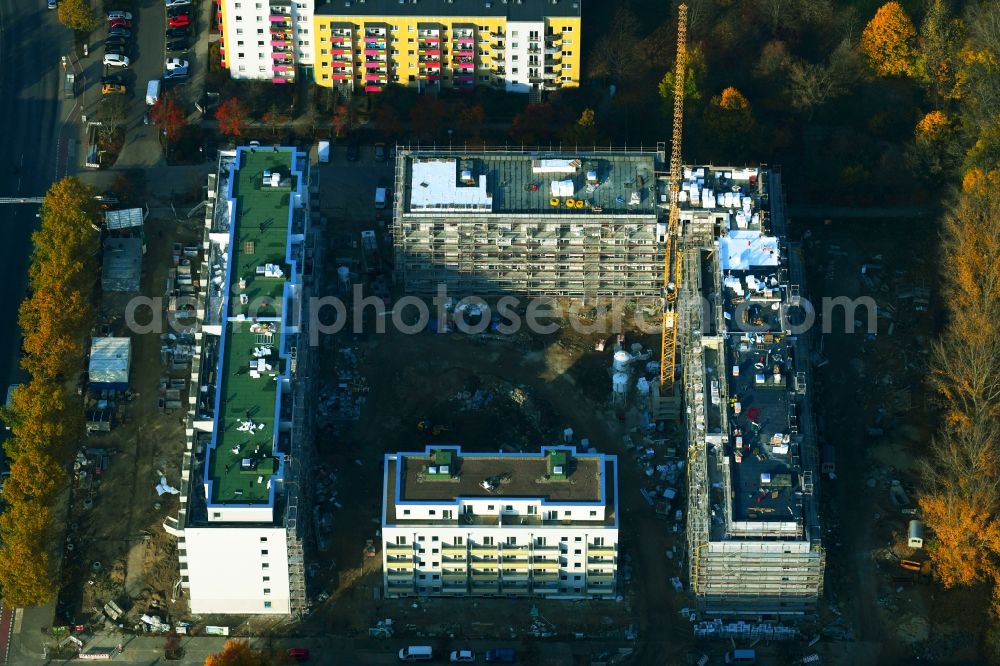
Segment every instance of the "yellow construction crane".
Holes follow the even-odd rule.
[[[674,395],[678,321],[677,298],[679,289],[681,256],[680,247],[680,215],[678,197],[680,186],[682,163],[681,149],[682,143],[684,91],[685,86],[687,5],[682,3],[678,8],[678,17],[675,71],[672,140],[669,179],[669,199],[670,205],[663,278],[664,307],[663,311],[660,374],[660,396],[665,397]]]

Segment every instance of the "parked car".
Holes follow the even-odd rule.
[[[457,650],[450,653],[450,662],[455,663],[470,663],[476,661],[476,654],[470,650]]]
[[[124,11],[110,11],[107,16],[107,20],[110,21],[122,19],[123,20],[132,20],[132,16],[131,13]]]
[[[128,67],[130,64],[130,60],[127,56],[120,54],[106,53],[103,58],[103,64],[107,66]]]
[[[182,27],[178,28],[168,28],[165,32],[165,34],[168,39],[173,38],[187,37],[191,35],[191,31],[189,27]]]
[[[131,38],[131,31],[123,28],[115,28],[110,30],[107,37],[118,37]]]
[[[187,39],[177,39],[172,41],[168,41],[166,45],[166,50],[169,52],[185,52],[189,50],[190,44]]]
[[[127,88],[124,84],[118,83],[104,83],[102,86],[102,95],[119,94],[124,94],[127,92]]]
[[[360,154],[360,147],[356,140],[352,140],[347,147],[346,156],[347,160],[353,162],[358,161]]]
[[[300,663],[308,661],[310,656],[310,651],[306,648],[298,647],[288,648],[288,655],[295,661]]]
[[[132,29],[132,22],[128,20],[122,19],[116,19],[109,22],[109,29],[121,28]]]
[[[375,162],[385,162],[387,157],[386,146],[384,143],[376,143],[374,147]]]
[[[53,10],[57,9],[57,0],[48,0],[47,5],[48,10]]]
[[[177,69],[187,69],[189,65],[189,61],[176,58],[170,58],[165,61],[165,67],[167,71],[171,71]]]
[[[168,18],[168,25],[171,27],[187,27],[191,25],[190,16],[186,15],[182,15]]]
[[[187,5],[191,5],[191,0],[166,0],[166,7],[170,8],[171,7],[175,7]]]
[[[150,125],[152,122],[150,115],[150,112],[147,110],[148,111],[144,112],[143,119],[143,124],[146,125]]]
[[[485,655],[486,662],[491,663],[516,663],[516,653],[514,649],[510,648],[496,648],[487,651]]]
[[[188,76],[188,72],[187,68],[176,68],[171,70],[166,71],[161,77],[165,80],[170,80],[186,78]]]

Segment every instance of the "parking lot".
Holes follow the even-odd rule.
[[[120,81],[127,87],[127,114],[123,125],[125,133],[123,146],[114,167],[119,169],[144,168],[162,163],[163,158],[156,129],[147,116],[146,92],[149,81],[161,80],[159,95],[171,90],[184,113],[189,115],[195,111],[195,103],[202,93],[208,48],[208,30],[212,6],[211,1],[175,8],[190,10],[189,38],[174,47],[187,46],[185,50],[166,51],[167,42],[166,31],[184,28],[169,28],[166,0],[146,0],[140,1],[118,0],[105,3],[107,12],[124,11],[131,15],[130,26],[119,26],[117,36],[105,20],[93,35],[93,41],[89,46],[89,55],[82,58],[86,88],[82,91],[84,114],[97,117],[103,96],[101,82],[109,78]],[[169,57],[188,62],[187,77],[164,80],[165,63]],[[105,66],[104,57],[108,50],[110,34],[111,51],[118,50],[129,58],[129,67]],[[128,30],[129,36],[122,49],[121,30]],[[180,37],[172,37],[170,41],[175,42]]]

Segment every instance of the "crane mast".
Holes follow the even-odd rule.
[[[683,3],[678,6],[678,19],[674,87],[672,138],[669,178],[669,213],[663,279],[663,292],[664,302],[662,322],[662,341],[660,369],[660,395],[667,396],[674,394],[678,323],[677,300],[679,287],[681,255],[680,248],[680,227],[679,194],[682,164],[682,154],[683,109],[686,62],[687,5]]]

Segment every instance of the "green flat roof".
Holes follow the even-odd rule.
[[[285,262],[286,257],[291,193],[296,188],[295,176],[291,175],[294,153],[289,150],[258,149],[254,152],[242,151],[232,190],[237,213],[235,217],[232,282],[237,286],[242,277],[248,286],[241,292],[248,294],[248,306],[242,306],[238,297],[230,298],[230,314],[248,313],[249,305],[268,302],[255,309],[258,317],[280,317],[281,301],[285,279],[265,277],[256,274],[257,268],[269,264],[278,264],[287,275],[290,268]],[[282,175],[282,187],[262,186],[264,171],[276,171]]]
[[[223,332],[225,349],[222,363],[219,412],[216,419],[216,445],[210,457],[208,477],[213,482],[211,504],[266,504],[270,497],[269,482],[277,471],[277,461],[274,457],[278,379],[284,372],[284,362],[278,357],[281,334],[281,298],[291,267],[286,264],[290,199],[297,184],[292,174],[294,150],[259,149],[255,151],[241,150],[233,182],[234,216],[232,234],[232,260],[229,317]],[[256,270],[267,264],[277,264],[285,277],[262,277]],[[264,171],[278,172],[282,178],[279,187],[263,186]],[[260,357],[270,368],[251,369]],[[258,318],[257,322],[232,320],[239,315]],[[241,305],[240,294],[247,294],[249,304]],[[241,277],[247,282],[244,289],[238,288]]]

